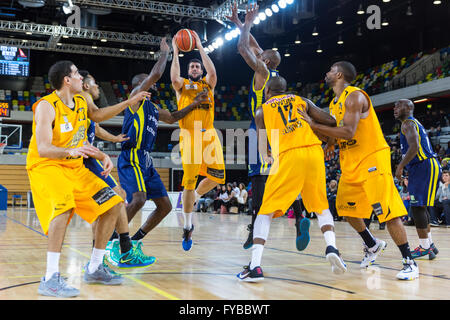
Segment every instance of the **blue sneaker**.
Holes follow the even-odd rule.
[[[297,232],[296,245],[298,251],[302,251],[305,250],[309,243],[310,239],[309,231],[310,225],[310,220],[307,218],[303,218],[298,224],[297,228]]]
[[[185,251],[189,251],[191,248],[193,243],[192,238],[192,233],[194,229],[194,225],[193,224],[190,230],[184,229],[183,230],[183,235],[182,246]]]
[[[137,249],[137,247],[134,247],[127,252],[121,255],[118,263],[117,267],[122,268],[138,268],[147,267],[155,263],[156,259],[155,257],[151,256],[147,256]]]

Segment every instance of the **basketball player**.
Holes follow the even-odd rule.
[[[173,51],[173,58],[171,66],[171,82],[176,93],[178,110],[182,110],[192,103],[200,92],[205,91],[208,96],[208,101],[203,102],[178,123],[181,129],[180,136],[180,149],[183,169],[184,173],[182,182],[183,190],[183,209],[184,221],[182,246],[185,251],[189,251],[192,246],[192,233],[194,229],[192,222],[192,216],[194,205],[201,197],[219,184],[225,184],[225,169],[222,146],[213,124],[214,118],[214,91],[217,81],[217,74],[213,63],[205,51],[197,34],[191,31],[202,60],[192,59],[188,64],[188,80],[180,76],[179,51],[174,37],[172,41]],[[202,180],[196,188],[196,184],[199,175],[207,177]],[[203,77],[203,67],[208,73]]]
[[[265,163],[258,151],[258,138],[256,135],[255,113],[265,100],[264,91],[265,86],[268,80],[273,77],[278,76],[277,68],[281,61],[280,54],[276,51],[271,49],[265,50],[261,49],[255,38],[249,33],[254,19],[258,13],[258,7],[251,7],[247,9],[244,25],[240,20],[237,11],[237,4],[235,3],[232,8],[232,15],[227,17],[231,21],[239,28],[241,32],[238,43],[238,51],[248,65],[254,72],[249,92],[249,109],[251,118],[251,122],[249,130],[249,152],[248,157],[249,161],[248,172],[252,186],[252,222],[248,226],[249,234],[247,239],[243,246],[245,250],[249,248],[253,245],[253,226],[262,201],[265,185],[270,169],[270,163]],[[297,237],[296,244],[298,248],[303,250],[307,246],[309,237],[308,232],[310,223],[308,219],[302,221],[301,216],[297,216],[298,212],[296,210],[296,221]],[[303,232],[303,236],[301,236],[300,228]]]
[[[407,214],[405,207],[396,188],[392,177],[389,147],[385,140],[373,106],[369,97],[364,91],[349,84],[356,78],[356,69],[350,62],[341,61],[332,65],[330,71],[326,74],[325,81],[333,90],[336,96],[330,104],[330,112],[336,119],[337,127],[332,127],[317,123],[302,110],[301,113],[304,120],[309,123],[312,129],[319,134],[337,139],[339,145],[340,164],[342,172],[337,192],[336,205],[339,216],[345,216],[350,225],[359,233],[365,244],[364,250],[365,254],[360,267],[366,267],[374,262],[378,254],[383,251],[386,246],[386,242],[375,238],[366,227],[363,219],[371,217],[372,211],[378,216],[380,223],[386,222],[389,233],[401,252],[403,259],[403,269],[397,274],[397,278],[403,280],[412,280],[419,277],[418,267],[411,255],[406,233],[400,217]]]
[[[112,251],[119,257],[110,258],[111,252],[112,244],[108,243],[105,256],[112,265],[124,268],[146,267],[154,263],[156,258],[144,255],[140,247],[134,247],[131,241],[129,234],[128,220],[124,202],[119,204],[120,212],[115,229],[119,232],[120,243],[117,239],[116,250]],[[93,102],[99,98],[99,88],[93,76],[86,70],[79,71],[83,78],[83,90],[81,94],[92,108],[99,109]],[[118,184],[112,175],[104,176],[101,175],[103,168],[101,163],[95,159],[88,158],[83,161],[85,166],[100,178],[104,180],[113,190],[125,200],[126,198],[126,193]],[[93,144],[95,136],[108,141],[117,142],[127,141],[129,139],[123,134],[116,136],[112,135],[102,128],[95,122],[88,119],[87,139],[90,144]],[[127,100],[127,103],[133,104],[150,95],[144,93],[138,96],[136,95]],[[118,263],[121,253],[126,257],[120,264]],[[92,226],[93,233],[95,234],[96,223],[94,222]],[[109,267],[105,263],[105,268]]]
[[[329,209],[326,188],[324,153],[322,147],[322,142],[314,133],[309,125],[301,120],[299,111],[302,110],[324,125],[336,125],[335,121],[330,115],[316,107],[311,101],[292,94],[286,94],[287,84],[284,78],[279,76],[269,79],[265,87],[265,92],[267,100],[256,112],[255,117],[258,130],[260,152],[269,162],[273,162],[266,184],[262,203],[255,222],[251,264],[237,275],[239,280],[252,282],[264,279],[263,273],[260,267],[263,249],[268,236],[272,219],[283,215],[301,193],[304,205],[308,211],[317,213],[319,227],[323,233],[326,243],[326,258],[330,263],[335,274],[343,274],[347,268],[336,247],[333,217]],[[260,134],[264,128],[272,150],[273,160],[268,157],[264,150],[267,140],[262,138]]]
[[[125,112],[122,130],[130,139],[122,143],[122,151],[118,160],[118,167],[120,182],[126,191],[128,204],[127,208],[128,222],[132,220],[148,199],[152,199],[156,205],[156,209],[151,213],[145,222],[131,239],[137,242],[138,247],[142,246],[142,238],[162,221],[165,216],[173,209],[165,187],[158,173],[154,167],[150,155],[157,134],[158,120],[171,124],[183,118],[207,99],[206,93],[200,92],[186,108],[172,113],[161,108],[150,100],[146,100],[141,103],[130,106]],[[132,78],[133,91],[131,92],[130,97],[134,96],[143,91],[151,90],[156,91],[155,84],[160,78],[165,68],[170,49],[165,40],[161,43],[161,60],[154,66],[150,75],[144,74],[139,74]]]
[[[432,242],[430,226],[430,216],[427,210],[427,206],[432,207],[434,206],[435,197],[442,172],[440,164],[436,159],[437,155],[433,151],[430,141],[425,129],[422,125],[413,115],[414,109],[414,105],[412,101],[407,99],[401,99],[395,103],[394,112],[394,117],[402,122],[401,126],[400,141],[403,158],[396,170],[395,174],[398,179],[402,179],[403,171],[405,167],[408,172],[409,181],[408,188],[411,198],[410,204],[412,213],[419,239],[420,244],[412,253],[412,258],[417,258],[428,255],[429,260],[434,259],[438,251],[433,242]]]
[[[110,273],[102,264],[107,241],[114,228],[119,212],[118,204],[124,201],[104,181],[96,176],[83,165],[83,158],[92,157],[103,162],[105,170],[101,173],[107,177],[113,166],[111,160],[107,155],[87,143],[86,138],[87,120],[90,113],[84,98],[79,94],[82,90],[82,78],[72,61],[60,61],[51,66],[48,74],[49,80],[55,91],[36,102],[33,106],[33,132],[27,156],[27,169],[37,215],[44,233],[48,236],[47,270],[39,285],[38,294],[60,297],[71,297],[79,295],[79,290],[68,285],[59,272],[59,259],[67,225],[75,212],[86,221],[91,223],[98,219],[95,235],[95,245],[92,251],[91,258],[86,267],[83,279],[86,283],[99,283],[113,285],[122,284],[123,278],[119,275]]]

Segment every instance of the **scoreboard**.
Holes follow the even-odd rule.
[[[0,101],[0,117],[10,118],[11,107],[10,103],[5,101]]]
[[[17,47],[5,46],[0,46],[0,75],[13,76],[20,76],[25,77],[29,76],[29,68],[30,60],[29,58],[30,54],[29,49],[25,49]]]

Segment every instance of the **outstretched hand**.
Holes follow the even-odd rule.
[[[225,16],[226,18],[235,24],[238,28],[242,28],[243,25],[238,16],[238,12],[237,3],[235,2],[232,7],[232,12],[231,16]]]
[[[164,36],[161,40],[160,44],[160,48],[161,52],[168,52],[166,53],[170,52],[170,48],[166,40],[168,39],[165,37]]]
[[[258,11],[259,7],[256,3],[254,4],[249,6],[248,5],[246,9],[245,24],[248,25],[252,24],[255,19],[258,15]]]

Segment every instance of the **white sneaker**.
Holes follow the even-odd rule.
[[[365,244],[364,247],[364,251],[365,255],[360,265],[360,268],[366,268],[374,263],[378,255],[387,247],[387,243],[385,241],[377,239],[376,244],[373,248],[368,248]]]
[[[402,280],[413,280],[419,278],[419,269],[417,265],[414,260],[410,260],[409,258],[402,260],[403,265],[403,269],[396,275],[397,279]]]

